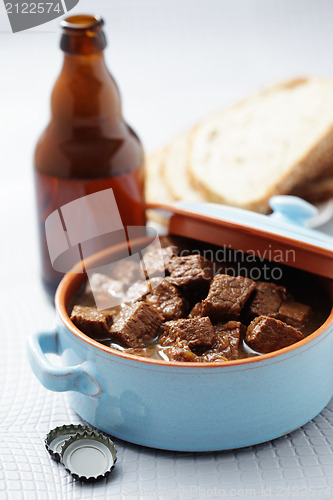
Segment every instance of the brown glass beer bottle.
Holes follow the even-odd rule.
[[[61,23],[62,27],[61,48],[64,52],[64,61],[62,69],[53,89],[51,100],[51,118],[36,147],[34,159],[40,241],[42,261],[42,277],[44,286],[52,294],[63,275],[52,268],[45,237],[45,220],[54,211],[70,201],[89,194],[109,188],[113,190],[124,226],[145,225],[144,199],[143,154],[141,143],[132,129],[127,125],[122,116],[120,95],[116,84],[105,64],[103,51],[106,46],[106,39],[102,28],[104,23],[100,16],[76,15],[67,18]]]

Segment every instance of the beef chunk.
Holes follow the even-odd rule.
[[[112,323],[113,316],[111,312],[107,311],[99,311],[94,307],[89,307],[85,306],[75,305],[72,311],[70,318],[76,327],[84,333],[94,339],[104,339],[110,337],[109,327]]]
[[[261,315],[270,316],[274,316],[278,312],[280,307],[282,303],[286,298],[286,291],[284,287],[278,286],[272,283],[257,281],[256,284],[256,288],[251,299],[248,310],[249,315],[251,319]]]
[[[188,311],[188,302],[182,295],[179,289],[172,285],[168,279],[164,279],[157,287],[153,289],[151,293],[146,296],[146,302],[150,305],[155,307],[160,314],[164,317],[166,321],[179,319],[185,316]]]
[[[218,323],[214,328],[215,333],[217,338],[216,348],[223,352],[228,359],[237,359],[239,356],[239,350],[241,346],[242,340],[242,334],[246,332],[246,327],[239,322],[235,321],[230,321],[226,323]],[[227,346],[223,347],[225,342],[227,342]]]
[[[252,321],[247,329],[246,337],[246,341],[251,348],[260,353],[268,353],[291,345],[304,338],[302,333],[291,326],[277,319],[266,316],[259,316]]]
[[[208,317],[202,318],[180,319],[179,320],[166,322],[163,326],[164,331],[159,341],[162,346],[171,346],[182,347],[187,346],[191,349],[206,349],[213,346],[216,340],[214,330]]]
[[[261,315],[273,317],[282,321],[296,328],[301,328],[305,326],[311,315],[312,310],[309,306],[295,302],[292,297],[288,293],[284,287],[278,286],[272,283],[266,283],[258,281],[260,282],[256,282],[256,289],[251,300],[248,310],[249,316],[253,318]]]
[[[303,328],[306,324],[310,318],[312,311],[311,307],[297,302],[286,302],[282,303],[276,316],[276,318],[296,328]]]
[[[187,291],[192,291],[199,288],[208,289],[211,280],[213,275],[213,263],[199,255],[188,255],[190,256],[176,257],[171,260],[169,266],[170,276],[170,280],[174,285],[182,287]]]
[[[214,329],[216,337],[216,341],[213,347],[205,352],[202,356],[202,361],[221,361],[234,359],[238,359],[240,354],[242,333],[245,333],[246,327],[239,322],[235,321],[230,321],[226,323],[219,323],[213,327]]]
[[[189,314],[188,318],[197,317],[201,317],[202,315],[202,302],[197,302],[199,303],[196,303]]]
[[[135,302],[135,303],[124,306],[114,322],[110,330],[112,335],[124,345],[128,347],[140,347],[144,346],[153,340],[157,335],[162,322],[163,318],[156,310],[144,302]]]
[[[255,282],[253,280],[239,276],[235,277],[227,275],[216,275],[212,281],[207,298],[202,303],[202,316],[209,316],[213,322],[217,322],[232,319],[237,319],[246,302],[256,288]]]
[[[172,258],[176,255],[174,247],[168,245],[168,247],[157,249],[152,250],[144,254],[143,260],[145,268],[147,272],[148,278],[158,275],[160,276],[164,276],[169,273],[169,265]]]

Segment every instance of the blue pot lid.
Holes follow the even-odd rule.
[[[220,245],[228,245],[232,248],[241,250],[245,252],[250,251],[262,258],[265,247],[268,260],[274,260],[274,252],[281,251],[278,258],[279,262],[312,272],[333,279],[333,237],[308,227],[309,221],[317,215],[317,208],[302,199],[292,196],[273,196],[270,201],[272,212],[269,216],[233,207],[218,204],[208,203],[177,202],[166,205],[151,205],[152,208],[162,211],[165,215],[169,215],[169,229],[170,233],[197,239],[210,243]],[[295,258],[293,262],[283,259],[283,252],[289,249],[295,251]]]

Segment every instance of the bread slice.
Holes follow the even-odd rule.
[[[158,150],[146,158],[145,169],[145,198],[147,203],[168,203],[174,201],[174,199],[168,190],[165,182],[162,177],[161,168],[163,163],[165,152],[165,148]],[[159,213],[152,210],[147,210],[147,219],[160,224],[165,225],[166,221]]]
[[[185,200],[191,202],[201,202],[206,200],[203,194],[192,186],[188,177],[186,168],[188,160],[190,141],[192,130],[181,134],[173,140],[165,151],[162,162],[161,172],[169,192],[175,200]]]
[[[269,198],[276,194],[288,194],[299,184],[309,183],[313,179],[331,168],[333,156],[333,80],[309,79],[300,79],[273,86],[251,96],[244,101],[201,123],[192,134],[188,158],[187,169],[193,187],[199,190],[207,200],[263,212],[267,212]]]
[[[173,200],[165,184],[161,178],[161,169],[166,149],[167,148],[162,148],[147,156],[145,166],[145,194],[146,202],[151,203],[169,202]]]

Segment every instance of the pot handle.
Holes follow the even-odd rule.
[[[87,361],[75,366],[58,366],[51,363],[45,355],[47,353],[53,353],[61,356],[62,352],[59,352],[58,332],[54,331],[42,331],[30,336],[28,340],[28,357],[32,370],[43,386],[50,390],[59,392],[68,391],[75,391],[90,396],[98,396],[102,391],[100,386],[96,379],[92,374],[93,370],[93,366],[91,362]]]

